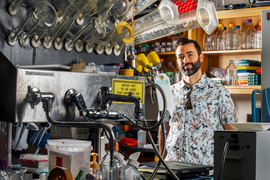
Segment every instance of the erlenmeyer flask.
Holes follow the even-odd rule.
[[[23,32],[20,39],[20,44],[25,47],[28,43],[28,38],[36,32],[42,32],[47,31],[54,27],[55,26],[57,21],[57,17],[58,17],[54,8],[51,4],[45,1],[37,1],[33,4],[32,4],[27,13],[18,27],[10,33],[7,39],[7,43],[10,45],[14,45],[19,36],[21,31],[24,30],[24,34]]]

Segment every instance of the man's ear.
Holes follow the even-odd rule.
[[[203,61],[204,56],[201,52],[200,57],[200,62],[204,62]]]

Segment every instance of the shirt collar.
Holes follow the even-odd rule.
[[[205,73],[203,73],[199,81],[197,82],[193,85],[193,89],[197,88],[201,88],[206,86],[205,85],[207,84],[207,77]],[[182,79],[179,84],[181,88],[185,88],[189,89],[189,86],[186,84],[185,83],[183,79]]]

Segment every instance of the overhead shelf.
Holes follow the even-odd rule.
[[[239,18],[245,17],[260,16],[261,14],[261,10],[268,9],[270,9],[270,6],[266,6],[262,7],[257,7],[249,8],[239,9],[227,10],[221,11],[217,11],[217,15],[219,20],[222,19]]]
[[[224,86],[229,90],[230,94],[252,94],[252,91],[256,89],[261,89],[261,88],[260,84],[259,86],[253,85],[249,85],[251,86]]]
[[[252,53],[261,54],[261,49],[245,49],[243,50],[231,50],[215,51],[202,51],[203,54],[213,55],[228,54],[241,54]]]

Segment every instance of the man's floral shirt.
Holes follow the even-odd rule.
[[[169,119],[170,131],[166,143],[167,155],[165,160],[170,161],[178,161],[185,162],[208,165],[213,165],[214,159],[214,131],[224,130],[223,125],[232,122],[236,122],[236,114],[233,101],[232,100],[230,94],[227,89],[220,84],[214,82],[204,74],[203,74],[201,78],[197,83],[193,85],[192,91],[184,82],[183,80],[173,85],[172,90],[176,109],[170,112],[172,117]],[[187,109],[185,104],[190,98],[192,109]]]

